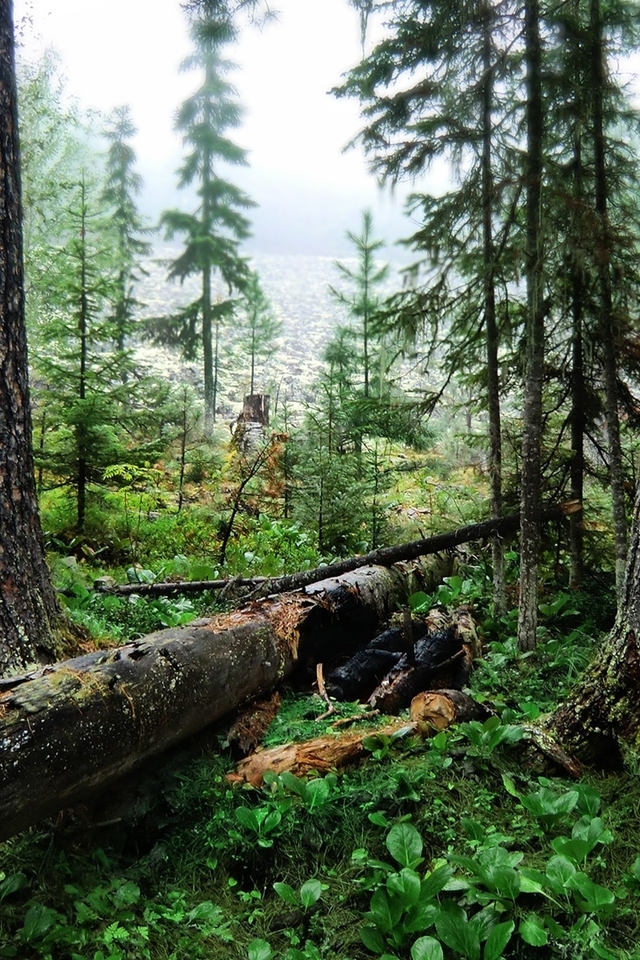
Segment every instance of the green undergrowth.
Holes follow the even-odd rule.
[[[578,783],[535,765],[527,727],[566,691],[595,648],[595,631],[577,628],[571,603],[559,596],[548,603],[537,653],[525,660],[516,655],[508,622],[496,626],[473,679],[473,693],[496,710],[488,721],[462,724],[424,740],[405,730],[393,738],[373,731],[366,741],[369,757],[355,769],[302,779],[287,773],[268,775],[262,788],[233,785],[226,777],[233,767],[221,729],[216,747],[166,770],[161,785],[132,818],[98,827],[86,819],[34,831],[0,846],[0,956],[34,960],[235,960],[376,960],[565,960],[640,960],[640,781],[632,773],[588,774]],[[332,732],[336,714],[318,721],[325,708],[319,697],[290,692],[266,737],[270,746]],[[362,707],[345,703],[337,718],[352,717],[357,730]]]

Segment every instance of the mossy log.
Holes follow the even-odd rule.
[[[409,564],[363,568],[339,578],[325,580],[298,592],[255,602],[235,612],[196,622],[184,627],[160,631],[117,649],[94,653],[43,668],[26,676],[9,678],[0,684],[0,839],[4,839],[70,805],[90,799],[141,764],[220,719],[248,699],[273,688],[298,666],[328,659],[367,641],[381,624],[417,589],[432,589],[450,570],[450,562],[440,556]]]

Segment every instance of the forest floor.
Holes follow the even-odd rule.
[[[592,595],[589,610],[564,593],[545,600],[538,650],[522,657],[515,648],[513,613],[497,622],[484,617],[472,575],[450,581],[434,600],[475,602],[485,643],[471,679],[471,696],[491,705],[496,714],[488,721],[462,724],[429,738],[370,736],[367,758],[354,768],[308,779],[274,774],[261,789],[234,785],[226,778],[234,766],[224,725],[170,760],[100,811],[76,809],[0,846],[0,956],[32,960],[213,960],[218,958],[363,960],[373,957],[403,960],[553,958],[640,958],[640,782],[637,771],[585,771],[579,782],[557,775],[527,748],[527,729],[563,698],[595,652],[603,627]],[[264,739],[267,746],[303,740],[334,730],[335,715],[319,720],[327,704],[310,690],[288,689]],[[339,704],[337,717],[362,714],[360,704]]]

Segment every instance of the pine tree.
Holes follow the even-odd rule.
[[[180,343],[185,356],[190,357],[200,348],[203,360],[205,415],[205,432],[210,435],[215,422],[220,365],[220,344],[221,326],[234,312],[236,305],[233,295],[245,290],[249,273],[247,264],[239,252],[240,243],[249,236],[249,223],[243,212],[254,205],[244,192],[218,174],[220,165],[246,165],[246,152],[229,139],[227,131],[239,126],[242,112],[235,99],[235,89],[225,78],[232,65],[221,57],[217,34],[207,19],[196,21],[191,29],[196,52],[185,61],[184,69],[201,71],[203,78],[198,90],[181,105],[175,127],[182,132],[188,151],[179,172],[179,188],[196,185],[199,206],[192,215],[175,210],[165,212],[160,220],[168,240],[180,234],[186,238],[183,252],[171,263],[169,278],[183,281],[192,275],[200,278],[200,296],[177,314],[156,326],[156,337],[166,342],[172,339]],[[214,285],[216,275],[223,284],[217,292]]]

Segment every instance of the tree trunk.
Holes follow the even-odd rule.
[[[491,3],[487,0],[483,7],[483,18],[482,169],[483,285],[484,316],[487,360],[487,401],[489,420],[489,462],[491,519],[497,519],[502,516],[503,503],[502,492],[502,452],[499,359],[499,339],[496,317],[495,275],[496,257],[493,233],[493,221],[495,193],[492,163],[493,141],[493,125],[492,116],[494,92],[494,72],[492,39],[493,13]],[[498,533],[492,535],[493,596],[495,613],[498,617],[506,612],[506,590],[503,541]]]
[[[526,278],[527,283],[526,366],[524,393],[521,493],[521,557],[518,643],[521,650],[532,650],[536,644],[538,593],[538,567],[540,544],[542,398],[544,367],[544,290],[541,203],[543,163],[542,153],[543,119],[541,80],[542,60],[538,0],[528,0],[525,4],[525,38],[527,70],[527,112],[526,205],[527,227]]]
[[[612,767],[619,766],[626,754],[632,754],[637,758],[640,752],[640,649],[638,643],[640,630],[640,495],[636,499],[635,520],[625,579],[616,623],[608,638],[599,649],[597,657],[570,698],[558,707],[547,722],[547,727],[570,753],[592,764]]]
[[[590,0],[590,17],[589,32],[593,47],[591,57],[592,70],[591,85],[593,104],[592,133],[595,171],[595,203],[598,229],[597,230],[595,255],[598,277],[601,339],[603,354],[604,401],[614,528],[616,588],[619,602],[623,590],[628,545],[623,462],[618,405],[618,329],[614,313],[611,274],[612,241],[608,215],[608,182],[604,126],[604,99],[606,80],[603,41],[603,29],[600,0]]]
[[[0,744],[0,840],[75,802],[96,794],[146,760],[211,724],[248,699],[274,687],[295,668],[330,658],[370,639],[376,629],[415,589],[432,589],[448,571],[446,561],[434,557],[428,563],[389,568],[368,567],[338,579],[325,580],[297,594],[268,599],[240,610],[182,628],[165,630],[115,650],[99,652],[62,663],[0,685]]]
[[[44,557],[44,546],[37,505],[32,454],[32,428],[30,415],[24,306],[19,160],[12,10],[12,3],[0,3],[0,676],[51,660],[57,653],[53,632],[61,616]]]

